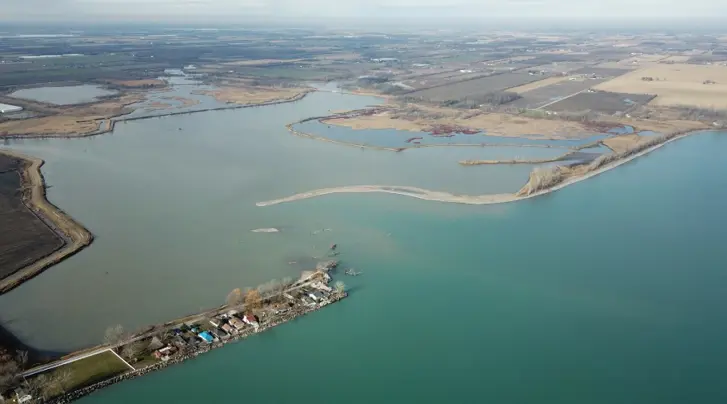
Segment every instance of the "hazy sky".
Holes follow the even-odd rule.
[[[341,18],[382,19],[400,18],[403,23],[436,18],[453,19],[457,18],[478,19],[489,19],[510,17],[527,18],[582,18],[607,19],[623,17],[658,19],[685,19],[698,17],[727,18],[727,0],[486,0],[1,0],[0,5],[0,19],[7,21],[53,20],[58,21],[78,20],[89,17],[99,20],[173,21],[178,22],[213,21],[218,18],[222,21],[249,20],[301,20]]]

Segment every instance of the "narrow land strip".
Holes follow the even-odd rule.
[[[92,243],[93,237],[88,230],[46,199],[46,192],[44,180],[40,168],[45,162],[41,159],[24,155],[10,150],[0,149],[1,153],[30,162],[22,173],[23,195],[23,202],[28,209],[65,240],[65,245],[49,255],[21,269],[0,281],[0,294],[15,288],[23,282],[37,275],[51,266],[60,262],[76,253]]]
[[[614,161],[578,177],[572,177],[552,187],[525,195],[509,194],[459,195],[446,192],[429,190],[421,188],[405,186],[368,185],[348,186],[319,189],[273,200],[258,202],[256,206],[262,207],[338,193],[366,193],[375,192],[401,195],[425,200],[441,202],[478,205],[497,204],[519,201],[532,198],[550,193],[595,176],[624,164],[658,149],[667,144],[694,134],[708,132],[705,130],[700,130],[677,135],[668,139],[663,142],[622,159]]]

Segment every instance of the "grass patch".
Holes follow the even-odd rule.
[[[67,392],[82,388],[107,379],[130,370],[128,366],[115,355],[108,351],[96,355],[73,362],[36,376],[29,380],[30,384],[36,383],[40,389],[44,392],[46,397],[52,397]]]

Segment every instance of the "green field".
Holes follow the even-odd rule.
[[[128,366],[115,355],[108,351],[67,364],[37,376],[28,381],[32,384],[34,380],[45,393],[46,397],[51,397],[59,394],[88,386],[112,377],[130,370]],[[68,371],[67,378],[59,377]]]

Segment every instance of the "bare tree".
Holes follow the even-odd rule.
[[[43,399],[41,402],[45,400],[48,390],[52,387],[53,383],[51,379],[45,374],[40,374],[30,379],[32,380],[27,381],[25,387],[30,395],[33,397],[39,397]]]
[[[243,296],[242,292],[239,288],[235,288],[228,294],[226,300],[226,304],[230,306],[235,306],[240,305],[243,301]]]
[[[342,295],[345,293],[345,289],[346,287],[343,281],[336,281],[334,285],[335,289],[335,290],[338,294]]]
[[[70,384],[73,380],[74,375],[72,370],[66,367],[56,370],[53,375],[53,380],[54,384],[61,388],[60,389],[65,394]]]
[[[104,341],[105,343],[111,345],[119,343],[123,340],[125,335],[123,327],[119,324],[108,327],[105,332]]]
[[[15,361],[11,360],[7,361],[0,362],[0,391],[4,391],[4,390],[14,386],[17,384],[20,378],[20,369]]]
[[[252,309],[259,308],[262,303],[262,299],[260,294],[257,290],[253,289],[246,294],[244,302],[247,309]]]
[[[22,350],[17,350],[16,353],[16,359],[21,368],[25,368],[28,362],[28,351]]]
[[[146,348],[146,344],[141,341],[135,341],[124,346],[121,351],[121,356],[131,361],[136,359],[143,353]]]

